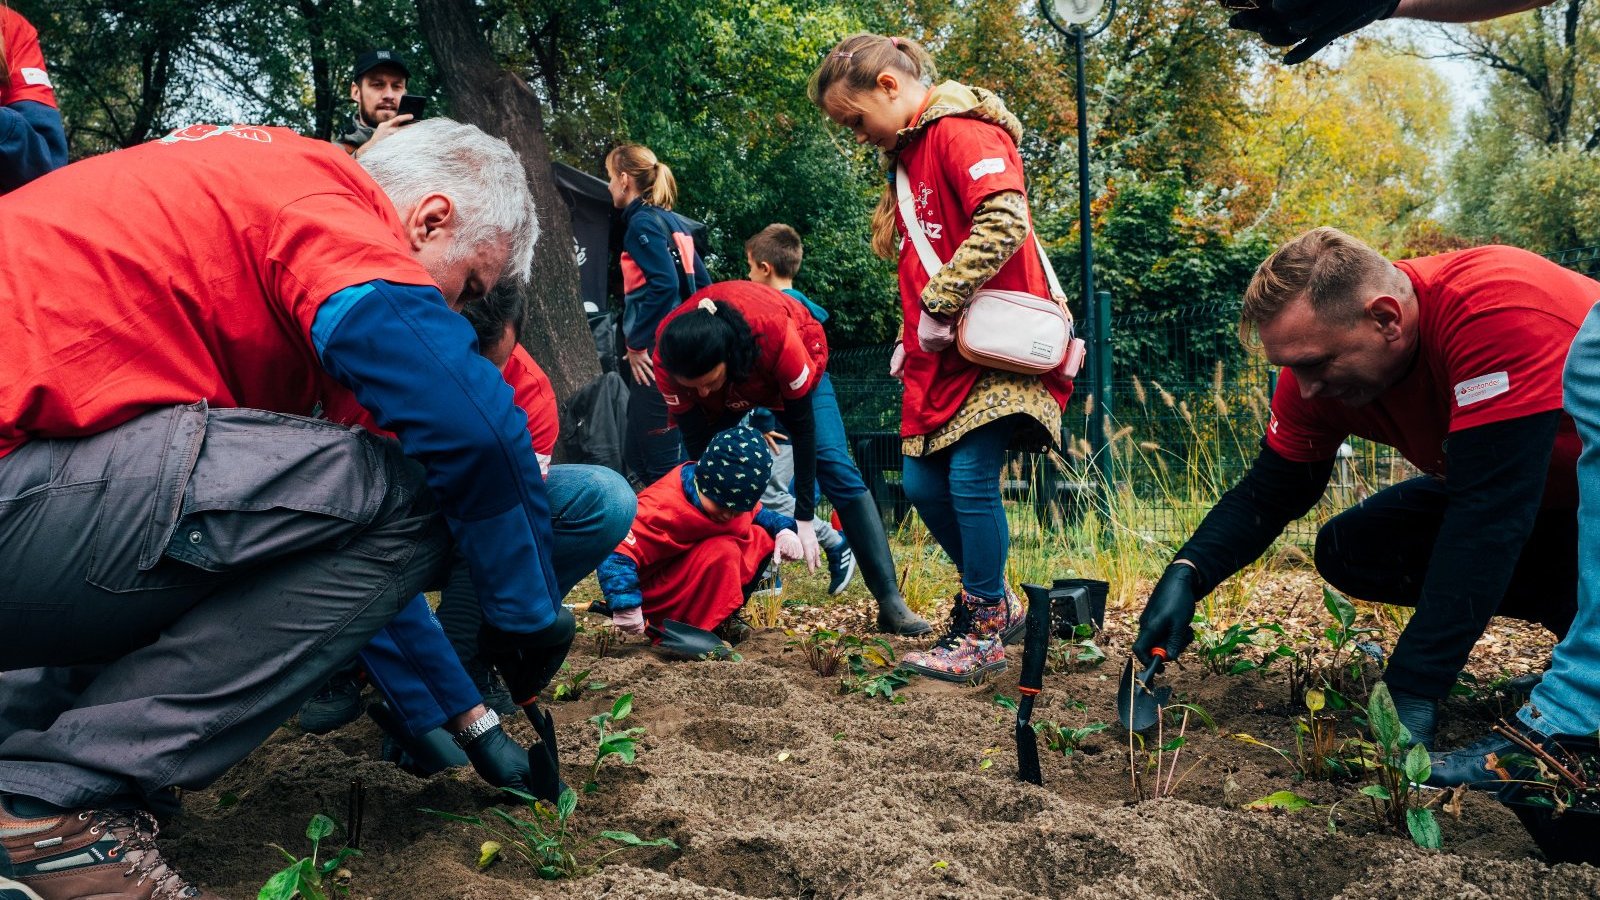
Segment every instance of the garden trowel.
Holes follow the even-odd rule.
[[[1119,683],[1117,695],[1117,710],[1121,724],[1131,732],[1143,732],[1158,722],[1161,708],[1168,704],[1172,689],[1169,685],[1153,688],[1149,684],[1161,670],[1166,658],[1165,648],[1157,647],[1151,650],[1152,658],[1150,665],[1141,672],[1135,673],[1135,658],[1130,654]]]
[[[714,633],[674,620],[666,619],[660,627],[646,625],[646,632],[657,641],[656,648],[666,654],[694,660],[709,659],[724,660],[733,658],[733,650]]]
[[[1051,627],[1052,602],[1049,588],[1032,584],[1022,584],[1028,603],[1024,647],[1019,688],[1020,698],[1017,708],[1015,735],[1018,758],[1018,776],[1020,780],[1034,784],[1042,784],[1036,733],[1032,728],[1031,717],[1035,700],[1042,687],[1042,678],[1047,658]]]

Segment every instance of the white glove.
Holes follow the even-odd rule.
[[[956,326],[954,318],[944,318],[923,310],[918,323],[917,334],[919,345],[924,352],[939,353],[954,344],[956,335]]]
[[[796,535],[801,547],[801,555],[796,559],[803,559],[807,566],[808,571],[813,573],[817,571],[821,557],[821,550],[815,532],[815,520],[796,521]]]
[[[903,381],[905,373],[905,359],[906,355],[903,342],[897,341],[892,354],[889,367],[889,372],[890,376]]]
[[[642,612],[642,607],[635,607],[630,609],[613,611],[611,617],[613,625],[625,632],[636,635],[644,635],[646,628],[645,619]]]
[[[785,561],[797,561],[803,558],[804,550],[800,539],[793,529],[783,529],[775,535],[774,540],[775,544],[773,558],[774,564],[780,564]]]

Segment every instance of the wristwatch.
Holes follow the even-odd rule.
[[[500,725],[500,719],[497,713],[492,709],[487,709],[484,715],[474,721],[464,729],[455,733],[454,740],[458,747],[465,749],[476,740],[484,734]]]

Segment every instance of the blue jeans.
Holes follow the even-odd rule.
[[[983,600],[995,601],[1003,598],[1006,562],[1009,548],[1009,531],[1000,491],[1000,474],[1014,425],[1010,417],[987,424],[964,436],[952,446],[926,457],[903,457],[903,489],[940,546],[946,551],[962,576],[962,586],[970,596]]]
[[[1520,720],[1546,734],[1593,734],[1600,725],[1600,306],[1590,312],[1570,348],[1564,372],[1564,407],[1575,423],[1583,448],[1576,469],[1580,500],[1577,520],[1578,564],[1577,614],[1567,635],[1553,650],[1550,669],[1531,695],[1529,704],[1519,712]]]
[[[813,414],[816,432],[816,474],[818,488],[836,507],[868,491],[865,483],[849,452],[845,429],[834,389],[829,376],[824,372],[812,394]]]

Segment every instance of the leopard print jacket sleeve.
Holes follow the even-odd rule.
[[[955,315],[963,309],[977,290],[999,271],[1025,241],[1029,233],[1029,221],[1026,197],[1019,191],[1006,191],[991,196],[982,201],[974,212],[970,234],[958,247],[950,260],[928,283],[920,297],[924,309],[938,315]]]

